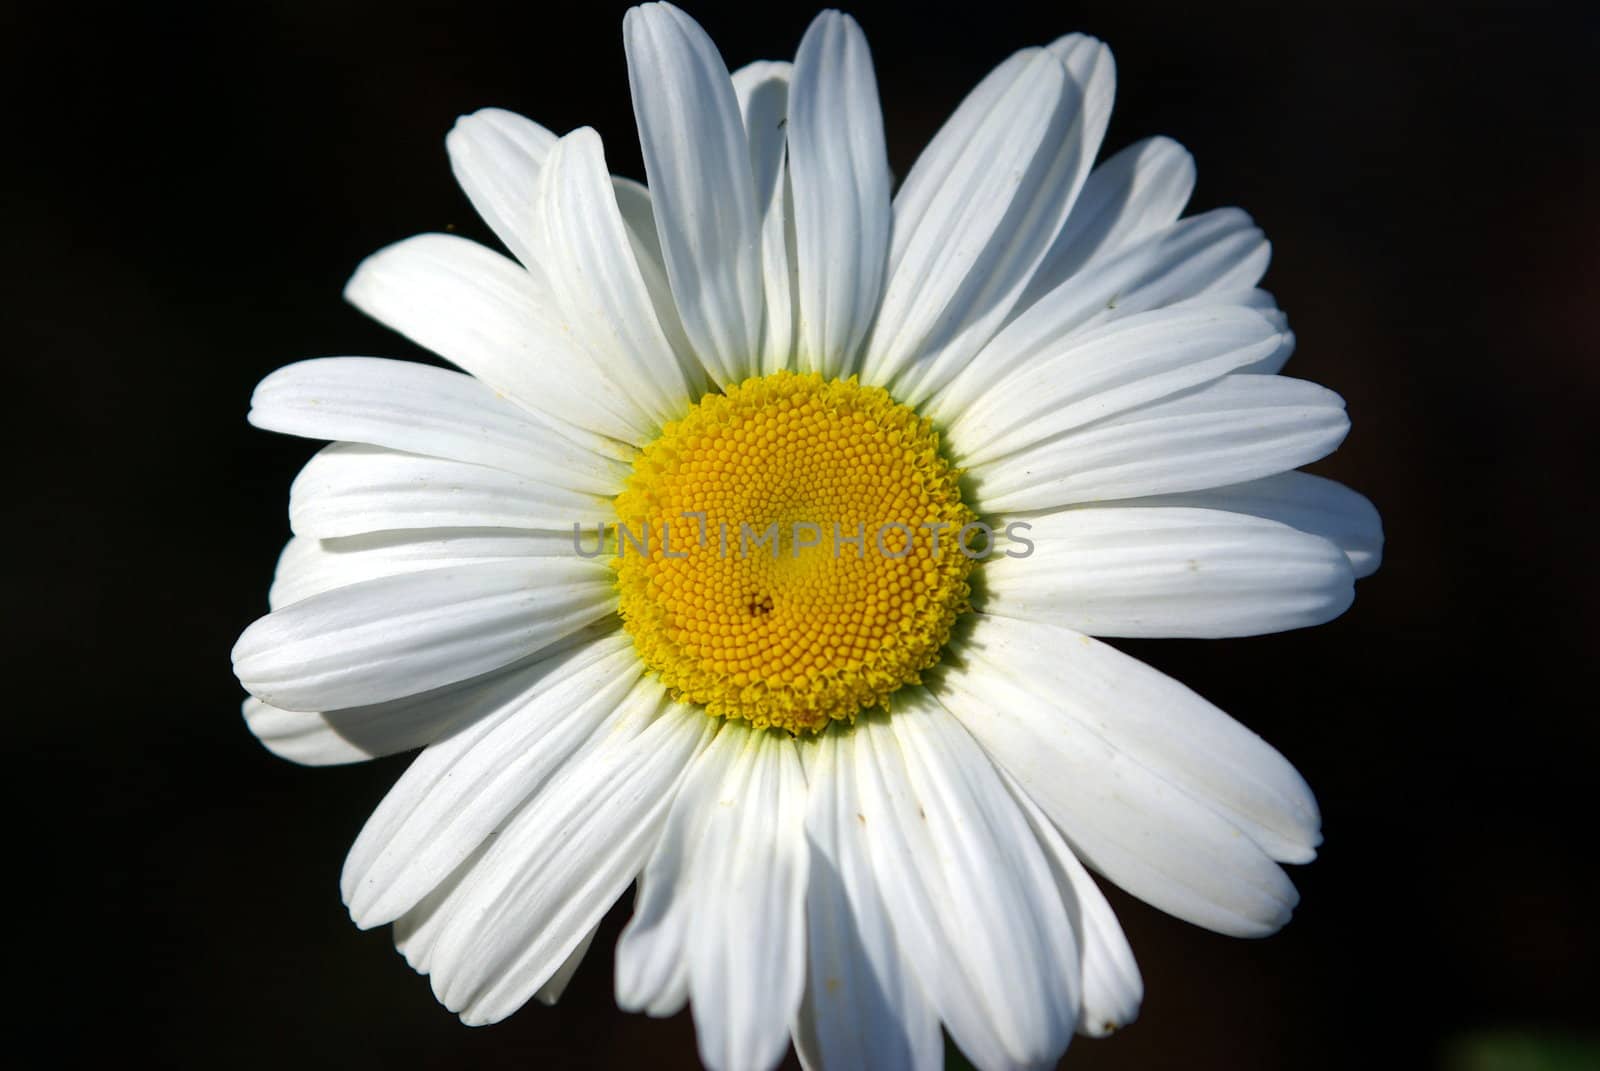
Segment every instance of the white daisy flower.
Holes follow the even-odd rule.
[[[1010,56],[969,94],[893,194],[872,60],[856,22],[833,11],[813,21],[794,60],[728,70],[701,27],[669,4],[629,11],[624,39],[649,188],[611,175],[593,129],[563,135],[498,109],[463,117],[446,140],[455,176],[514,259],[454,236],[423,234],[362,263],[346,291],[352,303],[464,370],[361,357],[310,360],[275,372],[256,390],[250,420],[267,429],[331,441],[296,479],[270,613],[248,628],[233,651],[249,728],[276,754],[320,766],[423,748],[360,834],[343,871],[342,893],[359,927],[393,923],[397,947],[467,1024],[491,1023],[563,991],[609,908],[637,881],[635,911],[615,951],[618,1004],[660,1016],[691,1006],[704,1063],[728,1071],[772,1067],[793,1042],[807,1067],[938,1067],[942,1029],[981,1068],[1050,1066],[1076,1032],[1101,1036],[1136,1017],[1143,988],[1131,951],[1090,870],[1164,911],[1225,935],[1264,936],[1286,924],[1297,897],[1280,864],[1310,861],[1321,838],[1313,794],[1282,755],[1193,692],[1093,637],[1238,637],[1317,624],[1341,614],[1381,553],[1377,513],[1354,491],[1296,469],[1333,451],[1349,427],[1339,396],[1280,373],[1293,339],[1261,280],[1269,245],[1244,213],[1232,208],[1179,219],[1195,179],[1190,155],[1168,139],[1143,140],[1092,168],[1112,105],[1114,71],[1106,46],[1080,34]]]

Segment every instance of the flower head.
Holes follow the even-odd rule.
[[[356,840],[341,885],[358,925],[394,924],[397,946],[466,1023],[490,1023],[563,991],[609,907],[637,880],[635,911],[616,950],[618,1003],[657,1015],[692,1007],[704,1063],[728,1071],[776,1065],[792,1040],[807,1066],[938,1067],[942,1027],[981,1068],[1048,1066],[1077,1032],[1101,1036],[1136,1017],[1143,987],[1131,950],[1088,868],[1163,910],[1226,935],[1264,936],[1286,923],[1297,897],[1280,864],[1310,861],[1321,836],[1313,795],[1282,755],[1191,691],[1093,637],[1240,636],[1313,625],[1343,613],[1382,547],[1376,512],[1354,491],[1294,470],[1334,450],[1349,427],[1336,394],[1280,374],[1294,340],[1261,280],[1269,247],[1244,213],[1230,209],[1179,219],[1195,177],[1183,148],[1151,138],[1093,166],[1110,112],[1114,71],[1105,45],[1078,34],[1012,55],[971,92],[893,194],[871,56],[857,23],[834,11],[817,16],[794,59],[729,71],[699,25],[667,3],[629,11],[624,38],[649,187],[611,176],[596,132],[554,133],[492,108],[461,119],[446,141],[459,182],[515,260],[455,236],[420,235],[362,263],[346,291],[354,304],[462,368],[462,373],[369,357],[312,360],[274,372],[257,389],[250,418],[261,427],[330,441],[297,478],[269,613],[234,648],[249,727],[275,753],[316,765],[423,748]]]

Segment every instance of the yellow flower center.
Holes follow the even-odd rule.
[[[616,505],[616,558],[622,619],[642,659],[678,697],[702,706],[711,715],[799,732],[819,731],[835,719],[852,719],[863,708],[888,705],[889,696],[936,662],[958,614],[966,610],[972,560],[959,544],[960,531],[976,517],[961,500],[957,472],[943,459],[929,422],[893,401],[883,389],[781,371],[707,396],[643,450]]]

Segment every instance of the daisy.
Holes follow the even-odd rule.
[[[272,373],[255,392],[250,420],[270,430],[330,441],[296,478],[269,614],[248,627],[232,652],[250,729],[277,755],[316,766],[422,749],[359,835],[342,873],[342,895],[359,927],[393,924],[397,947],[466,1024],[495,1023],[534,998],[554,1002],[583,959],[605,912],[637,881],[633,914],[615,951],[618,1004],[659,1016],[691,1007],[703,1063],[727,1071],[772,1067],[792,1041],[807,1067],[938,1067],[944,1031],[981,1068],[1051,1066],[1075,1033],[1103,1036],[1137,1016],[1143,982],[1092,871],[1158,908],[1224,935],[1264,936],[1286,924],[1297,897],[1280,864],[1310,861],[1321,838],[1314,796],[1282,755],[1193,692],[1093,637],[1238,637],[1318,624],[1342,613],[1381,552],[1378,515],[1356,492],[1296,469],[1333,451],[1349,427],[1339,396],[1280,373],[1294,340],[1261,280],[1269,245],[1234,208],[1179,219],[1195,179],[1190,155],[1166,138],[1139,142],[1093,168],[1114,95],[1110,51],[1081,34],[1012,55],[971,91],[893,194],[872,61],[857,23],[833,11],[813,21],[793,61],[728,70],[702,28],[670,4],[629,11],[624,42],[649,188],[611,174],[595,131],[555,134],[504,110],[464,116],[446,139],[454,174],[511,257],[454,236],[421,235],[374,254],[346,290],[355,305],[463,370],[355,356],[307,361]]]

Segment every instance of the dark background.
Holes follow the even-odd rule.
[[[244,731],[227,651],[264,605],[293,473],[316,447],[246,427],[250,387],[273,367],[312,355],[423,355],[340,302],[341,285],[362,255],[412,232],[450,228],[492,242],[451,180],[441,140],[456,115],[492,103],[525,112],[558,131],[589,123],[604,135],[612,170],[642,178],[615,5],[326,3],[7,7],[0,14],[8,157],[4,169],[7,510],[9,725],[7,884],[13,897],[9,1013],[60,1058],[79,1045],[165,1066],[693,1067],[688,1018],[661,1023],[613,1009],[608,948],[623,920],[614,915],[563,1004],[475,1031],[458,1025],[390,947],[387,931],[358,933],[339,904],[336,877],[347,845],[406,760],[310,771],[273,759]],[[1276,242],[1268,279],[1301,338],[1291,370],[1347,397],[1355,429],[1342,451],[1315,468],[1370,494],[1385,515],[1388,559],[1343,619],[1321,629],[1255,640],[1125,644],[1219,703],[1285,751],[1319,792],[1327,837],[1320,860],[1296,873],[1304,902],[1289,929],[1267,942],[1235,942],[1184,925],[1112,892],[1147,982],[1143,1019],[1114,1040],[1076,1042],[1066,1061],[1076,1068],[1578,1067],[1591,1059],[1597,937],[1593,807],[1597,568],[1593,537],[1597,381],[1594,19],[1554,5],[1199,5],[1109,2],[1099,4],[854,6],[873,45],[897,175],[980,75],[1014,49],[1082,28],[1112,44],[1121,74],[1108,150],[1156,132],[1178,137],[1199,160],[1196,209],[1242,204]],[[730,64],[792,55],[809,6],[694,5]]]

